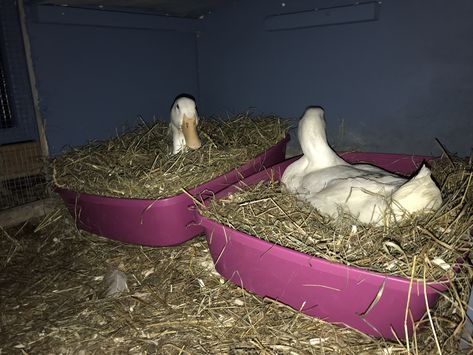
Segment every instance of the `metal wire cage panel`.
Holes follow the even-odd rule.
[[[38,122],[35,112],[28,65],[28,51],[26,51],[19,1],[0,0],[0,210],[20,206],[29,202],[40,200],[48,196],[47,182],[44,166],[44,150],[42,146],[38,128]]]

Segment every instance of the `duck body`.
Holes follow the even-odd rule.
[[[334,218],[338,217],[342,213],[348,213],[356,217],[360,222],[365,223],[382,224],[385,214],[389,207],[389,196],[396,190],[400,188],[407,180],[403,178],[394,176],[388,173],[384,174],[377,170],[361,166],[338,166],[327,168],[309,175],[304,179],[303,190],[298,194],[317,208],[324,214]],[[314,182],[319,180],[324,181],[323,184],[317,183],[314,189]]]
[[[344,213],[349,213],[363,223],[370,223],[376,225],[385,225],[394,220],[399,220],[413,213],[438,209],[442,201],[440,191],[432,180],[429,169],[423,166],[417,175],[410,180],[368,164],[351,164],[345,161],[335,153],[327,143],[325,129],[324,110],[318,107],[312,107],[307,109],[299,124],[298,134],[303,153],[302,157],[287,167],[281,179],[288,191],[295,194],[301,199],[308,201],[324,215],[335,218]]]
[[[170,125],[169,125],[173,140],[173,154],[176,154],[187,149],[198,149],[202,145],[197,132],[197,127],[199,120],[195,101],[191,98],[187,96],[179,96],[174,102],[171,108],[170,117]]]

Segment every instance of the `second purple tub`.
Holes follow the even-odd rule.
[[[420,280],[413,280],[408,307],[409,315],[405,325],[405,315],[408,299],[410,280],[406,278],[391,276],[329,261],[282,247],[228,227],[203,216],[199,216],[199,222],[205,229],[209,248],[217,270],[223,277],[256,294],[277,300],[307,314],[329,322],[352,327],[372,336],[390,339],[405,339],[406,331],[410,336],[413,331],[412,318],[415,322],[424,315],[427,309],[435,305],[440,293],[447,289],[448,282],[427,282],[424,296],[424,282]],[[373,153],[343,153],[342,157],[351,162],[367,162],[401,174],[408,175],[415,171],[423,161],[432,157]],[[298,157],[285,161],[241,181],[239,186],[250,185],[273,178],[279,180],[287,166]],[[237,190],[234,185],[216,194],[216,198],[224,197]]]
[[[203,232],[203,227],[194,223],[195,214],[190,209],[194,202],[187,194],[183,193],[171,197],[154,200],[109,197],[83,193],[60,188],[55,189],[64,201],[79,228],[108,238],[130,243],[151,246],[168,246],[180,244]],[[190,194],[199,198],[212,195],[244,178],[284,160],[286,148],[289,136],[287,137],[252,160],[245,164],[190,190]]]

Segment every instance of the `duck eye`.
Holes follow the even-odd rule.
[[[176,107],[179,111],[180,108],[179,105],[177,103]]]

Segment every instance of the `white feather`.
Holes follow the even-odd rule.
[[[128,292],[127,279],[126,274],[119,270],[116,269],[109,272],[104,278],[104,282],[106,290],[104,295],[107,297],[113,297],[118,296],[124,292]]]

